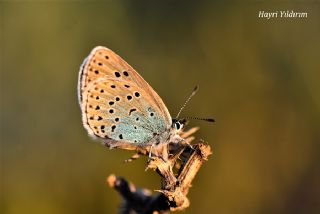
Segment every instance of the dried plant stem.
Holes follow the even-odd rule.
[[[162,177],[162,185],[160,190],[156,190],[159,193],[151,194],[151,190],[134,187],[136,186],[130,183],[125,179],[114,175],[110,175],[107,180],[110,187],[112,187],[119,192],[123,199],[120,213],[124,214],[127,213],[136,213],[141,214],[158,212],[159,213],[167,213],[170,211],[182,210],[188,207],[190,203],[187,197],[188,192],[192,182],[204,161],[206,161],[211,153],[211,147],[206,143],[201,142],[191,145],[187,144],[177,145],[171,145],[167,151],[170,154],[165,154],[169,157],[166,161],[162,156],[151,157],[148,162],[147,169],[151,169],[157,172]],[[178,168],[178,173],[176,176],[173,170],[175,167]],[[147,155],[148,152],[140,152],[140,154]]]

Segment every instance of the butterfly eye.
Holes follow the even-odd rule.
[[[175,123],[175,127],[178,131],[179,130],[181,129],[183,125],[179,123],[181,122],[178,121]]]

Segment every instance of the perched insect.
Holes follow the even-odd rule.
[[[82,113],[83,124],[90,136],[100,139],[110,147],[134,146],[141,147],[149,146],[165,143],[177,143],[184,140],[177,134],[183,127],[183,120],[177,119],[172,119],[167,108],[162,100],[159,96],[152,88],[134,69],[119,56],[109,49],[100,46],[93,49],[89,56],[85,59],[80,69],[78,87],[78,98]],[[191,98],[195,92],[194,91],[187,101]],[[180,109],[178,117],[182,109],[184,106]],[[210,121],[214,121],[211,119],[204,119]]]

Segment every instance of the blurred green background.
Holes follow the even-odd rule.
[[[140,186],[158,190],[160,183],[158,176],[152,171],[145,172],[146,158],[126,165],[122,161],[130,156],[131,152],[110,150],[90,139],[82,126],[76,91],[79,66],[92,48],[98,45],[107,46],[119,54],[147,80],[164,100],[171,114],[175,115],[187,96],[196,84],[200,84],[200,90],[184,111],[182,116],[214,117],[217,122],[213,124],[193,120],[190,126],[202,126],[196,136],[209,142],[215,152],[201,169],[194,182],[189,194],[191,205],[184,213],[320,213],[320,185],[320,74],[320,6],[319,1],[184,1],[0,1],[1,95],[1,206],[0,213],[12,214],[23,213],[84,213],[116,213],[121,197],[106,185],[105,178],[112,173],[123,176]],[[259,10],[269,11],[280,10],[291,10],[308,12],[308,19],[258,19]]]

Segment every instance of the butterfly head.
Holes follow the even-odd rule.
[[[184,125],[186,125],[187,121],[186,119],[172,119],[172,126],[171,126],[173,130],[176,130],[174,131],[178,132],[183,129]]]

